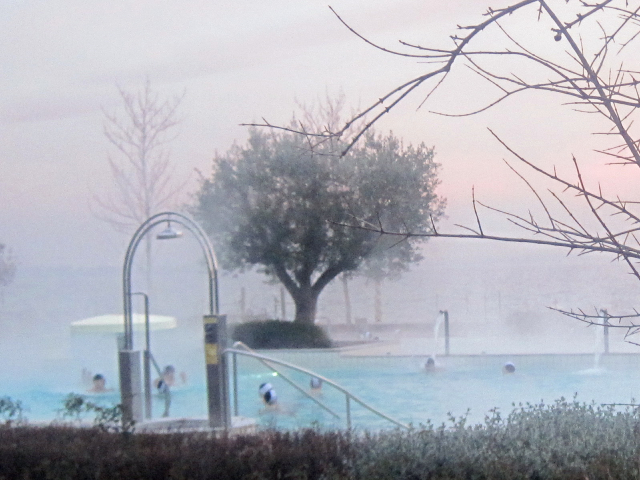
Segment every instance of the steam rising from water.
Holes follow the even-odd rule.
[[[505,247],[507,255],[483,255],[487,247],[457,246],[456,255],[443,255],[440,246],[431,253],[430,243],[425,250],[425,261],[398,281],[383,284],[383,324],[373,324],[374,287],[357,278],[351,282],[353,317],[364,319],[367,324],[344,329],[343,291],[340,285],[330,285],[320,298],[318,322],[328,327],[336,340],[358,339],[360,327],[380,338],[378,355],[416,354],[422,357],[432,354],[446,367],[440,333],[442,319],[437,312],[448,309],[451,323],[451,354],[589,353],[591,360],[574,371],[595,369],[602,350],[602,329],[590,328],[548,310],[547,306],[591,309],[607,308],[612,314],[635,307],[626,302],[638,297],[637,287],[620,265],[608,263],[605,257],[597,257],[592,260],[565,258],[558,252],[532,254],[530,250]],[[108,386],[117,387],[116,342],[114,336],[92,337],[71,336],[69,322],[93,316],[122,312],[121,268],[46,268],[24,267],[19,269],[16,282],[6,289],[0,311],[0,385],[41,385],[58,392],[80,391],[81,368],[105,374]],[[161,365],[170,364],[191,369],[188,373],[194,383],[203,382],[202,359],[201,315],[207,311],[206,276],[198,261],[185,254],[183,266],[172,265],[166,269],[160,260],[153,274],[154,282],[150,296],[152,313],[178,317],[178,330],[152,333],[152,350]],[[220,278],[221,309],[233,323],[238,320],[241,312],[241,288],[245,290],[245,317],[278,317],[281,311],[279,286],[264,283],[263,278],[255,274],[232,276],[223,273]],[[622,331],[611,329],[611,351],[635,352],[636,348],[622,342]],[[138,272],[134,277],[134,289],[144,289]],[[287,298],[286,310],[289,318],[293,315],[293,306]],[[520,361],[516,359],[517,375],[522,373]],[[142,313],[142,306],[136,303],[134,310]]]

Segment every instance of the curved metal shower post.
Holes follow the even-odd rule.
[[[172,222],[177,223],[181,225],[192,233],[200,245],[205,255],[209,277],[209,314],[214,315],[219,314],[219,305],[218,278],[217,274],[218,270],[218,264],[215,252],[206,233],[196,222],[181,214],[172,214],[181,217],[176,220],[175,218],[171,219]]]
[[[147,231],[166,220],[158,220],[159,214],[151,217],[141,224],[133,235],[126,251],[123,268],[123,290],[124,312],[124,350],[130,350],[133,348],[132,319],[131,281],[131,266],[134,255],[138,245]]]
[[[260,354],[232,348],[229,348],[224,351],[225,354],[233,354],[242,355],[277,364],[287,367],[318,378],[324,382],[332,386],[344,394],[346,398],[347,412],[347,425],[350,430],[351,426],[350,400],[353,400],[361,405],[373,413],[385,419],[398,426],[410,430],[409,426],[379,411],[351,393],[340,385],[327,378],[312,371],[284,361],[279,360]]]
[[[170,221],[179,224],[188,230],[194,235],[201,247],[205,256],[209,278],[209,313],[213,315],[217,314],[219,310],[219,303],[217,275],[218,263],[212,246],[205,232],[194,220],[183,214],[175,212],[161,212],[150,217],[138,227],[129,244],[125,256],[123,271],[124,330],[125,339],[124,350],[131,350],[133,345],[132,305],[131,296],[131,271],[134,255],[139,244],[144,236],[157,225]]]

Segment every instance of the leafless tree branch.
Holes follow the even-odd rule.
[[[489,8],[478,23],[461,26],[450,37],[452,48],[399,42],[407,51],[390,49],[377,44],[357,31],[332,8],[338,20],[361,39],[380,50],[398,57],[419,60],[426,65],[424,73],[399,85],[362,110],[341,128],[320,132],[315,141],[333,137],[343,138],[347,152],[371,126],[424,85],[431,84],[419,106],[423,106],[440,87],[450,80],[453,65],[465,65],[481,80],[496,88],[498,95],[466,113],[442,111],[432,112],[452,117],[476,115],[524,92],[533,91],[559,96],[563,104],[578,111],[597,115],[606,122],[605,128],[595,133],[607,144],[595,152],[615,161],[609,164],[640,167],[640,135],[635,121],[640,110],[640,76],[637,55],[621,56],[640,35],[640,3],[636,0],[610,0],[569,2],[550,0],[524,0],[497,9]],[[609,254],[626,264],[631,273],[640,280],[639,260],[640,198],[624,198],[616,193],[604,192],[600,185],[590,186],[576,157],[557,160],[571,163],[576,178],[571,179],[544,168],[518,152],[490,128],[491,135],[528,173],[507,164],[533,194],[545,215],[541,221],[533,210],[524,215],[485,205],[476,198],[476,190],[472,188],[472,205],[476,226],[461,226],[463,233],[439,232],[433,224],[430,232],[395,232],[386,230],[384,226],[361,222],[357,218],[348,226],[405,238],[417,236],[490,240],[551,246],[580,254],[597,252]],[[509,26],[514,13],[529,15],[531,23],[549,22],[552,38],[566,47],[563,54],[548,46],[532,48],[519,23],[517,32]],[[555,311],[592,325],[609,325],[627,329],[626,339],[640,331],[637,313],[628,315],[588,314],[581,310]],[[502,216],[518,229],[514,235],[493,235],[481,224],[479,206]],[[476,48],[477,40],[488,31],[502,36],[504,42],[494,48]],[[351,124],[366,117],[370,119],[358,130],[347,133]],[[536,177],[554,188],[536,188]],[[526,30],[526,35],[532,35],[533,29]],[[273,126],[266,122],[259,126]]]
[[[176,182],[167,147],[177,136],[176,127],[180,121],[177,111],[185,94],[167,99],[163,99],[151,87],[148,78],[140,92],[132,93],[119,86],[118,90],[124,112],[123,116],[104,110],[104,133],[109,143],[119,155],[115,156],[109,155],[108,159],[112,182],[112,189],[102,194],[94,194],[92,209],[96,216],[121,231],[131,230],[155,213],[174,206],[187,181]]]

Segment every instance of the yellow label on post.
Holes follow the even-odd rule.
[[[205,344],[205,357],[207,365],[214,365],[218,364],[218,344]]]
[[[218,316],[216,315],[205,315],[203,318],[204,324],[214,324],[218,323]]]

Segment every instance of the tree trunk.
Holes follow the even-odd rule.
[[[343,274],[341,278],[343,286],[343,291],[345,303],[346,320],[346,324],[351,325],[352,323],[352,313],[351,306],[350,295],[348,287],[348,281],[347,276]]]
[[[243,322],[246,321],[246,291],[245,287],[241,287],[240,296],[240,301],[241,319]]]
[[[293,321],[306,324],[314,324],[316,315],[318,295],[310,286],[309,288],[299,290],[293,297],[295,305],[295,320]]]
[[[275,263],[272,265],[275,274],[291,296],[295,305],[295,317],[293,321],[306,324],[314,324],[316,319],[317,303],[320,294],[325,287],[337,276],[344,271],[344,265],[339,263],[328,268],[321,274],[313,284],[311,282],[311,276],[313,272],[313,268],[308,268],[305,276],[304,272],[297,272],[295,282],[284,267],[283,263]]]
[[[383,317],[382,306],[382,294],[381,289],[382,279],[374,279],[375,288],[374,309],[374,317],[376,323],[382,322]]]
[[[285,289],[281,285],[280,290],[280,300],[281,314],[281,318],[282,320],[286,320],[286,306]]]

